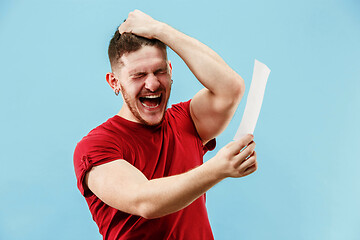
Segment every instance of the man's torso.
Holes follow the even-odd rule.
[[[183,173],[201,165],[203,155],[207,149],[202,144],[189,114],[189,102],[178,104],[167,110],[163,123],[156,127],[149,127],[115,116],[89,133],[78,145],[74,155],[75,170],[78,180],[78,187],[85,197],[93,217],[105,239],[213,239],[205,206],[205,195],[201,196],[190,205],[182,210],[158,219],[147,220],[141,217],[125,213],[112,208],[104,203],[83,186],[83,180],[86,173],[93,166],[100,165],[118,159],[124,159],[141,171],[149,180]],[[210,141],[207,146],[214,147],[215,141]]]

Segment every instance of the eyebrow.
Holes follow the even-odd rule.
[[[140,71],[134,70],[132,72],[131,70],[129,75],[130,77],[134,76],[145,75],[148,73],[146,71],[138,70]],[[167,64],[163,66],[159,66],[154,72],[155,73],[162,71],[166,71],[168,70],[168,66]]]
[[[165,67],[159,68],[158,69],[153,72],[156,73],[163,71],[167,71],[168,69],[166,65]]]
[[[134,76],[145,75],[147,74],[147,72],[141,71],[137,71],[135,72],[130,74],[130,77]]]

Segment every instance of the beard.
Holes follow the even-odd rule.
[[[158,126],[163,120],[165,116],[165,112],[168,106],[168,102],[169,98],[165,99],[165,106],[164,110],[162,114],[162,117],[160,121],[156,123],[151,123],[147,121],[141,116],[139,111],[137,110],[136,103],[137,99],[135,98],[132,99],[126,91],[122,84],[120,84],[120,90],[124,99],[125,103],[128,107],[131,112],[138,121],[144,125],[149,126]],[[169,90],[171,93],[171,84]],[[162,96],[165,97],[167,96]]]

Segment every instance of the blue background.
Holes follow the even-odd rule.
[[[250,83],[255,58],[269,66],[271,70],[262,108],[255,132],[259,166],[258,172],[244,178],[225,180],[209,191],[207,197],[208,212],[216,239],[344,239],[351,240],[360,239],[360,190],[359,185],[360,123],[360,2],[356,0],[338,0],[268,1],[264,0],[242,1],[84,1],[13,1],[1,0],[0,5],[0,102],[1,106],[0,175],[0,239],[101,239],[96,225],[92,220],[85,201],[77,189],[72,162],[72,155],[76,143],[93,128],[115,114],[121,107],[121,98],[115,96],[105,80],[105,75],[110,69],[107,57],[108,43],[117,26],[127,17],[127,13],[137,8],[200,40],[218,52],[245,80],[247,90],[234,118],[224,133],[219,137],[216,150],[205,156],[207,160],[233,138],[242,116]],[[172,60],[174,84],[170,104],[190,99],[201,87],[180,59],[171,51],[168,56]]]

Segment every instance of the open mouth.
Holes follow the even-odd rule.
[[[162,94],[160,93],[156,95],[154,95],[144,96],[139,98],[140,101],[143,106],[147,108],[155,108],[159,106],[161,102],[162,98]]]

